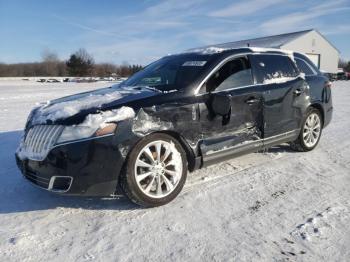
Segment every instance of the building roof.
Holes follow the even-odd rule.
[[[282,34],[263,37],[250,39],[231,42],[224,43],[205,46],[198,48],[193,48],[185,51],[189,52],[207,49],[233,49],[251,47],[273,48],[280,49],[285,45],[302,36],[314,31],[316,32],[335,49],[340,53],[340,51],[326,38],[318,31],[313,29],[306,30],[288,33]]]
[[[313,31],[313,29],[308,29],[310,30],[307,30],[296,32],[289,33],[270,36],[269,36],[258,38],[243,40],[238,41],[219,44],[211,45],[209,46],[228,49],[235,48],[252,46],[253,47],[277,48],[278,48],[300,37],[301,36]]]

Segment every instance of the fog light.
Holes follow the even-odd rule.
[[[72,177],[64,176],[52,176],[50,180],[48,190],[61,193],[66,192],[70,189],[73,179]]]

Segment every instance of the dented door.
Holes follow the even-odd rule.
[[[264,102],[264,138],[267,138],[283,134],[294,133],[298,134],[302,119],[307,94],[307,88],[304,83],[303,79],[299,78],[294,80],[283,83],[264,85],[265,90],[263,94]]]
[[[200,118],[202,129],[202,142],[200,148],[203,155],[203,161],[211,161],[215,154],[221,154],[223,153],[228,156],[231,156],[236,153],[249,151],[250,150],[255,151],[262,146],[261,137],[262,139],[262,125],[263,121],[262,116],[262,93],[259,87],[254,86],[244,87],[245,88],[234,89],[230,91],[223,91],[219,94],[226,95],[230,98],[231,109],[228,116],[220,116],[215,114],[210,107],[210,94],[206,103],[200,104]]]
[[[300,76],[290,56],[286,55],[260,54],[250,56],[254,71],[255,80],[263,89],[263,98],[264,102],[263,115],[264,120],[263,139],[273,138],[273,137],[290,140],[289,136],[293,137],[299,133],[300,124],[302,117],[305,103],[308,97],[308,92],[306,83]]]

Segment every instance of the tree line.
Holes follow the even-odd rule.
[[[338,64],[338,68],[340,68],[344,69],[345,72],[350,72],[350,61],[344,60],[345,59],[340,59]]]
[[[118,65],[110,63],[95,63],[94,58],[86,50],[81,48],[70,56],[67,61],[60,60],[55,52],[47,50],[42,53],[42,62],[22,63],[16,63],[12,64],[0,63],[0,77],[26,77],[49,76],[58,77],[62,76],[85,77],[105,77],[114,76],[127,77],[142,69],[142,65],[129,65],[125,63],[122,65]]]

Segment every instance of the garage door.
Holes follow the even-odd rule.
[[[318,67],[316,68],[320,68],[320,54],[306,54],[306,56]]]

